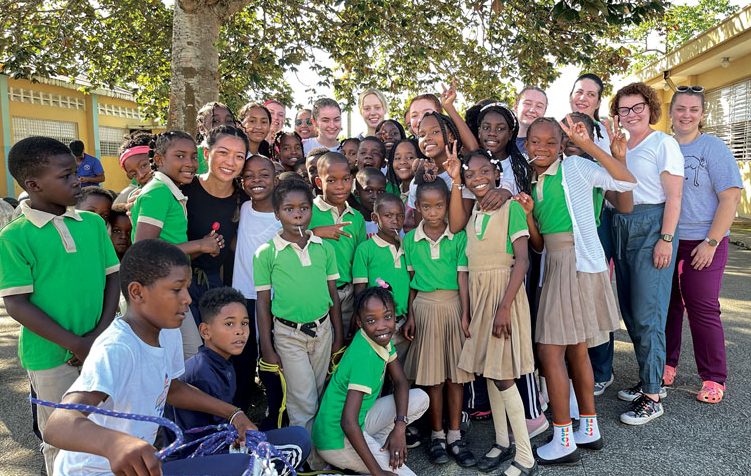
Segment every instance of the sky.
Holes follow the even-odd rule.
[[[560,77],[549,86],[546,90],[549,100],[549,104],[546,115],[561,118],[570,111],[568,96],[581,68],[575,66],[564,66],[561,70]],[[318,82],[319,78],[316,73],[307,68],[306,65],[301,65],[299,72],[295,74],[289,73],[284,76],[294,91],[293,98],[295,103],[310,106],[310,94],[305,90]],[[351,114],[351,136],[357,135],[365,130],[365,123],[355,109]],[[625,85],[629,78],[625,76],[614,76],[612,80],[614,91]],[[315,92],[319,95],[334,97],[331,89],[318,87]],[[672,4],[685,5],[694,5],[699,3],[695,0],[673,0]],[[741,8],[748,4],[748,0],[731,0],[730,3]],[[607,116],[607,101],[603,100],[600,109],[602,118]],[[291,124],[294,119],[295,110],[287,110],[288,123]],[[347,119],[346,112],[343,121],[343,135],[347,134]],[[331,65],[327,58],[316,55],[316,60],[326,62]],[[461,102],[461,90],[457,102]],[[524,86],[520,82],[517,86],[520,88]],[[301,82],[300,78],[305,78],[305,83]]]

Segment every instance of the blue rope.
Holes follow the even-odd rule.
[[[229,424],[224,424],[199,427],[183,431],[172,421],[163,417],[148,416],[114,411],[90,405],[70,403],[55,403],[30,397],[30,401],[34,404],[55,408],[80,411],[80,412],[101,414],[106,416],[137,421],[149,422],[169,428],[175,434],[175,441],[163,449],[156,452],[156,457],[163,461],[170,455],[176,452],[192,446],[199,445],[188,458],[207,456],[215,453],[224,447],[232,444],[239,436],[235,427]],[[247,431],[245,445],[254,457],[250,458],[249,467],[245,474],[251,475],[256,461],[260,462],[264,470],[270,469],[269,463],[273,457],[284,463],[292,476],[296,476],[296,471],[281,452],[267,441],[265,434],[259,431]],[[189,434],[202,433],[208,431],[215,432],[188,443],[184,443],[184,433]]]

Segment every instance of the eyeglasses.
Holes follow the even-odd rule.
[[[639,114],[643,112],[647,106],[647,102],[641,102],[629,107],[619,107],[617,110],[619,117],[628,117],[633,111],[635,114]]]
[[[312,120],[311,118],[307,118],[304,120],[300,119],[296,119],[295,121],[295,125],[298,127],[302,125],[304,123],[309,126],[312,126]]]
[[[702,93],[706,90],[703,86],[677,86],[676,88],[676,92],[685,93],[687,92]]]

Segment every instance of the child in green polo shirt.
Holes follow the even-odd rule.
[[[352,332],[351,318],[353,306],[352,265],[356,247],[366,239],[365,224],[363,216],[357,211],[350,207],[347,201],[352,191],[353,178],[347,158],[342,154],[335,152],[328,152],[318,159],[316,184],[322,191],[322,195],[315,197],[310,227],[314,234],[331,244],[335,251],[339,277],[336,282],[341,308],[342,320],[347,341]]]
[[[427,394],[418,388],[411,390],[391,340],[396,330],[396,318],[393,297],[387,284],[381,280],[382,285],[365,289],[355,299],[354,319],[359,329],[333,375],[325,393],[313,427],[313,439],[321,457],[330,464],[362,474],[381,475],[415,475],[405,464],[407,455],[405,429],[409,421],[416,420],[427,410],[429,402]],[[394,394],[379,398],[387,370],[394,385]]]
[[[207,235],[199,240],[188,241],[188,228],[186,202],[187,198],[178,187],[192,183],[198,166],[196,157],[197,151],[195,142],[191,136],[185,132],[172,130],[158,135],[151,145],[150,155],[155,172],[152,180],[144,186],[131,209],[133,243],[147,239],[160,239],[175,245],[192,258],[204,253],[217,255],[224,246],[224,238],[214,230],[207,230]],[[186,359],[196,354],[202,343],[197,328],[197,323],[191,313],[190,319],[185,319],[181,326],[184,354]]]
[[[442,180],[421,183],[425,176],[417,175],[416,205],[422,217],[420,224],[405,236],[404,243],[407,266],[412,277],[407,321],[402,329],[406,338],[412,341],[405,360],[405,374],[418,385],[427,386],[430,399],[430,415],[432,430],[429,458],[435,464],[444,464],[449,461],[447,449],[461,467],[475,466],[476,460],[461,437],[460,426],[463,395],[463,384],[474,379],[474,375],[459,368],[459,358],[465,339],[469,337],[469,304],[467,258],[465,251],[467,238],[464,230],[454,234],[448,229],[447,220],[449,193],[446,183]],[[444,432],[443,413],[444,386],[447,396],[447,411],[448,433]]]
[[[339,277],[333,247],[307,229],[310,221],[313,198],[310,188],[301,180],[283,180],[276,186],[272,198],[274,212],[282,227],[275,237],[257,249],[253,262],[254,282],[257,293],[256,312],[262,360],[271,365],[280,365],[287,384],[287,409],[290,425],[304,427],[310,432],[328,371],[331,355],[343,346],[343,335],[336,282]]]
[[[114,317],[119,297],[119,263],[103,221],[94,213],[74,210],[76,199],[81,193],[76,173],[75,159],[66,145],[54,139],[43,137],[30,137],[17,142],[8,153],[9,172],[30,197],[20,205],[21,215],[0,231],[0,295],[4,300],[9,315],[23,326],[20,333],[18,353],[22,366],[27,370],[33,391],[41,399],[58,403],[67,389],[75,380],[95,338],[107,327]],[[43,442],[42,449],[48,474],[52,474],[54,459],[59,450]],[[52,408],[39,406],[37,412],[39,429],[43,435]]]
[[[391,285],[394,297],[396,317],[396,332],[393,337],[398,357],[403,360],[410,343],[400,332],[407,316],[410,277],[408,272],[400,235],[403,226],[405,213],[404,205],[399,197],[388,193],[379,196],[375,201],[372,217],[373,222],[378,225],[378,232],[359,246],[356,251],[352,270],[355,296],[359,295],[367,286],[376,286],[379,278]]]

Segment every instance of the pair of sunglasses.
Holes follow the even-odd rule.
[[[677,92],[685,93],[686,92],[703,93],[706,89],[702,86],[677,86],[676,89]]]

